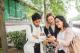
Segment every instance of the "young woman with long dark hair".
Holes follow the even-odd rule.
[[[74,35],[71,29],[65,19],[64,16],[56,16],[55,19],[56,25],[60,30],[60,31],[57,36],[57,39],[53,38],[48,40],[50,41],[49,42],[55,43],[55,39],[56,41],[56,46],[55,53],[70,53],[69,47],[70,43],[72,40],[74,36]]]

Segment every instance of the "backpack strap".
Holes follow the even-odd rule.
[[[33,27],[30,23],[31,30],[31,34],[33,31]],[[40,29],[42,32],[42,27],[40,25]]]
[[[42,33],[42,27],[40,25],[40,29]]]
[[[33,31],[33,27],[30,23],[31,30],[31,34]],[[42,27],[40,25],[40,29],[42,32]]]
[[[31,34],[33,32],[33,28],[31,24],[30,23],[31,30]]]

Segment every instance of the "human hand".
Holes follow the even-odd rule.
[[[43,44],[46,45],[48,44],[48,40],[47,39],[43,41]]]
[[[48,34],[48,38],[49,38],[53,35],[50,34]]]
[[[38,39],[38,36],[35,35],[31,36],[35,39]]]
[[[51,43],[55,42],[56,38],[53,36],[49,36],[51,37],[47,38],[48,42],[53,42]]]

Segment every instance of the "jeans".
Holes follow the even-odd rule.
[[[34,53],[41,53],[40,50],[40,44],[38,43],[36,43],[34,47]]]

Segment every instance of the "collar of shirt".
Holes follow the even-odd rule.
[[[35,27],[37,26],[33,25],[32,24],[33,30],[32,34],[38,36],[36,35],[40,35],[41,31],[40,27]]]
[[[54,33],[55,27],[55,25],[51,25],[51,27]]]

